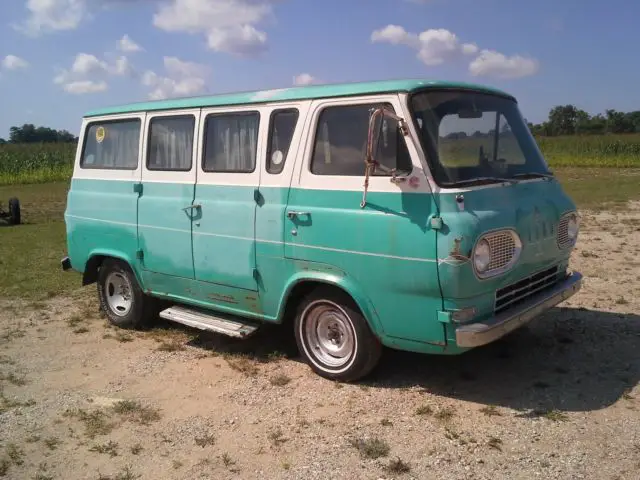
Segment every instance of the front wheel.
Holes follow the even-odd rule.
[[[322,377],[339,381],[354,381],[364,377],[372,371],[378,363],[382,350],[382,346],[371,330],[368,324],[355,303],[348,295],[331,288],[318,288],[301,302],[295,320],[295,336],[298,347],[312,369]]]
[[[124,262],[113,259],[106,259],[100,267],[97,284],[98,295],[101,309],[106,315],[110,323],[116,326],[124,328],[140,328],[148,325],[152,319],[153,309],[153,299],[145,295],[138,284],[137,280],[130,267]]]

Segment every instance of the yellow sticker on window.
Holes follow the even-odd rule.
[[[106,131],[104,127],[101,126],[97,128],[96,133],[96,140],[98,143],[102,143],[106,135]]]

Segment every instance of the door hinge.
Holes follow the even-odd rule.
[[[134,183],[133,188],[134,192],[140,194],[138,195],[142,195],[143,189],[143,184],[140,182],[136,182],[138,183]]]
[[[142,249],[138,249],[136,252],[136,257],[137,259],[142,261],[144,257],[144,253]]]

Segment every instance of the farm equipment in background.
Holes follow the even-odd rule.
[[[0,203],[0,219],[6,220],[9,224],[13,225],[17,225],[21,223],[21,218],[20,203],[17,197],[11,197],[8,202],[8,210],[4,210],[2,203]]]

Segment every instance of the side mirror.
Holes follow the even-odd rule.
[[[386,108],[382,107],[375,110],[370,116],[367,141],[367,146],[365,160],[365,180],[363,196],[361,207],[362,209],[366,204],[366,197],[370,176],[377,168],[386,173],[391,174],[391,182],[395,183],[399,183],[405,179],[399,179],[396,175],[397,171],[396,166],[399,140],[398,136],[392,137],[396,140],[392,142],[391,147],[392,157],[391,162],[381,162],[379,157],[384,157],[385,150],[389,148],[390,128],[397,128],[397,133],[401,133],[404,136],[408,136],[409,132],[407,124],[405,120]],[[385,122],[386,117],[392,120],[389,122]],[[380,118],[379,126],[375,121]]]

